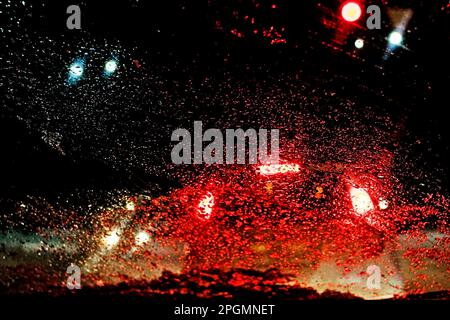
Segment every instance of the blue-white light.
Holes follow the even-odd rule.
[[[73,62],[69,69],[69,76],[75,78],[81,78],[84,72],[84,66],[83,62],[79,61]]]
[[[356,40],[354,44],[357,49],[362,49],[364,46],[364,40],[359,38],[359,39]]]
[[[389,34],[388,39],[389,43],[394,46],[399,46],[402,44],[403,40],[403,36],[401,32],[397,31],[393,31]]]
[[[79,81],[83,77],[85,68],[84,61],[81,59],[77,59],[69,66],[68,75],[68,83],[70,84],[74,84]]]
[[[110,60],[106,62],[104,69],[106,75],[111,75],[117,70],[118,66],[117,61],[113,60]]]

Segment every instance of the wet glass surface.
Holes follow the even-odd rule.
[[[77,269],[81,276],[81,291],[96,295],[167,296],[208,298],[261,297],[288,299],[352,298],[381,299],[428,294],[447,299],[450,288],[448,142],[443,98],[449,76],[439,72],[447,60],[436,39],[445,39],[444,20],[448,18],[448,4],[443,3],[383,6],[384,22],[381,30],[365,30],[365,19],[349,28],[339,16],[339,6],[329,1],[314,3],[239,1],[214,1],[201,5],[178,0],[156,5],[134,1],[119,1],[117,6],[88,3],[81,6],[86,17],[81,30],[66,30],[65,4],[6,1],[2,6],[8,22],[2,27],[1,80],[3,89],[1,115],[0,274],[0,290],[7,295],[48,294],[62,297],[68,293],[68,278]],[[204,129],[275,128],[280,130],[280,161],[278,165],[251,164],[175,165],[171,160],[171,133],[179,127],[193,132],[194,121],[202,121]],[[406,24],[403,39],[391,35],[392,25],[401,20]],[[403,44],[394,50],[393,43]]]

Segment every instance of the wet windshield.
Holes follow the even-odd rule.
[[[1,58],[2,104],[1,108],[0,291],[10,295],[65,295],[74,290],[102,294],[136,295],[142,297],[175,295],[201,298],[272,297],[295,299],[346,298],[384,299],[427,295],[447,298],[450,285],[448,138],[443,98],[448,76],[440,72],[448,59],[439,41],[447,38],[443,21],[449,16],[445,1],[422,4],[373,2],[373,12],[366,15],[367,3],[331,1],[297,3],[293,1],[211,1],[203,4],[185,1],[170,1],[159,4],[119,0],[115,6],[92,0],[79,6],[47,2],[8,1],[1,5],[8,22],[0,30],[3,48]]]

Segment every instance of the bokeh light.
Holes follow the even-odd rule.
[[[133,201],[127,201],[126,205],[125,206],[128,211],[134,211],[135,209],[135,205]]]
[[[110,60],[106,62],[104,69],[106,75],[111,75],[116,72],[116,71],[118,67],[117,61],[113,60]]]
[[[343,19],[349,22],[353,22],[359,19],[361,15],[362,11],[360,6],[358,3],[354,2],[347,2],[342,8],[341,12]]]
[[[364,47],[364,40],[359,38],[359,39],[356,40],[354,44],[357,49],[360,49]]]
[[[394,31],[390,33],[388,37],[388,40],[390,44],[395,46],[399,46],[402,44],[403,40],[403,36],[401,32],[397,31]]]
[[[150,235],[145,231],[139,231],[141,232],[137,233],[136,238],[135,236],[136,245],[140,246],[146,243],[150,240]]]
[[[68,77],[69,83],[73,84],[82,78],[84,74],[84,64],[83,60],[76,60],[70,65],[68,73]]]
[[[205,219],[209,219],[211,216],[215,201],[214,195],[212,193],[208,192],[201,200],[198,206],[198,213],[199,217],[201,217]]]
[[[119,230],[115,229],[108,234],[104,237],[103,241],[106,248],[111,249],[116,246],[119,242],[120,241]]]
[[[374,209],[374,206],[372,201],[369,195],[365,189],[352,187],[350,189],[350,195],[353,207],[353,208],[358,215],[361,215],[366,213]]]

